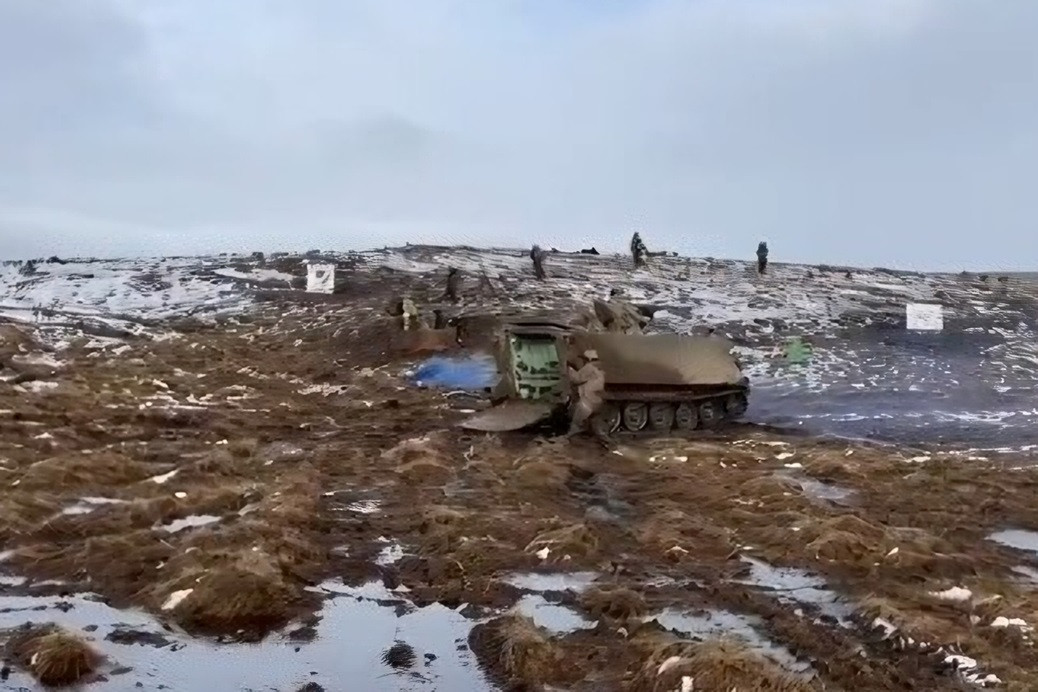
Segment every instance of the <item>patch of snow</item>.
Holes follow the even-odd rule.
[[[968,601],[973,597],[973,593],[969,589],[962,587],[952,587],[946,590],[929,592],[929,595],[939,600],[957,602],[963,602]]]
[[[167,473],[154,476],[148,479],[150,481],[157,484],[164,484],[175,476],[179,473],[179,469],[175,469]]]
[[[1007,618],[1003,616],[999,616],[989,625],[993,628],[1016,628],[1024,632],[1030,632],[1034,630],[1027,622],[1020,618]]]
[[[159,526],[158,528],[169,533],[176,533],[187,529],[199,527],[214,523],[220,521],[222,517],[211,515],[195,515],[175,520],[167,524]]]
[[[172,593],[162,605],[161,608],[164,611],[169,611],[174,609],[183,602],[186,598],[192,594],[194,589],[184,589]]]

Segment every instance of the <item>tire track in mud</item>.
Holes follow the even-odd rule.
[[[820,613],[810,599],[802,600],[797,597],[798,587],[772,589],[763,584],[757,587],[740,586],[732,572],[739,571],[733,559],[718,563],[715,557],[724,551],[714,546],[712,565],[688,565],[688,571],[696,575],[695,581],[687,581],[689,574],[668,565],[640,565],[642,578],[619,582],[637,590],[647,575],[668,574],[696,594],[689,605],[755,616],[763,633],[777,644],[786,645],[796,656],[807,658],[817,676],[814,680],[830,689],[834,684],[852,690],[858,685],[867,685],[869,689],[901,690],[972,689],[947,661],[949,651],[931,647],[928,651],[894,645],[892,641],[876,635],[871,621],[856,607],[847,622],[838,623]],[[650,516],[639,509],[646,506],[644,488],[625,493],[625,484],[610,482],[611,473],[593,474],[585,471],[573,488],[592,511],[600,511],[603,505],[620,504],[626,513],[624,519],[614,516],[618,523],[643,521]],[[693,548],[681,551],[682,560],[703,562],[702,541]],[[712,523],[709,512],[698,516],[694,505],[682,512],[694,522],[699,518]],[[680,607],[682,598],[676,597],[671,607]],[[725,557],[735,558],[738,549]]]

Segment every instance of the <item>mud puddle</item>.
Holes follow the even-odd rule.
[[[1020,529],[1008,529],[996,532],[987,536],[988,540],[998,543],[1004,546],[1032,553],[1038,555],[1038,532]]]
[[[62,509],[61,515],[79,515],[88,514],[101,507],[107,505],[124,504],[125,500],[101,497],[83,497],[77,502]]]
[[[818,611],[821,616],[834,621],[842,627],[852,627],[854,610],[851,604],[842,599],[839,595],[827,588],[825,580],[804,570],[787,567],[777,567],[756,558],[742,556],[741,560],[749,566],[749,575],[733,583],[750,586],[773,592],[778,600],[784,604],[805,606]]]
[[[177,533],[184,530],[205,526],[220,521],[222,517],[211,515],[194,515],[178,519],[158,527],[167,533]]]
[[[779,473],[779,477],[791,480],[799,486],[804,494],[810,499],[825,504],[829,503],[842,506],[848,506],[854,504],[856,494],[855,490],[797,474],[787,473]]]
[[[1013,567],[1013,572],[1019,575],[1021,581],[1033,588],[1038,588],[1038,569],[1024,565]]]
[[[391,692],[403,689],[491,690],[466,644],[472,623],[458,612],[437,604],[418,609],[375,582],[354,589],[339,583],[325,583],[320,590],[329,595],[313,642],[292,641],[277,632],[259,644],[223,644],[164,630],[160,624],[143,612],[115,610],[86,594],[68,598],[0,597],[0,628],[7,630],[29,623],[55,623],[81,634],[116,667],[130,671],[90,685],[89,690],[161,689],[190,692],[198,690],[277,690],[293,692],[311,681],[329,690],[339,689],[347,679],[351,688]],[[0,690],[37,689],[35,682],[21,671],[15,671],[7,681],[0,684]],[[403,644],[413,651],[404,664],[388,665],[387,651]]]
[[[405,554],[403,547],[397,543],[388,541],[384,538],[379,541],[385,544],[381,549],[375,561],[378,566],[387,566],[393,564],[402,558]]]
[[[582,629],[589,629],[595,627],[596,623],[582,617],[575,611],[560,604],[550,602],[544,596],[531,594],[522,597],[515,607],[519,613],[532,619],[537,625],[546,629],[555,634],[567,634]]]
[[[757,618],[742,615],[725,610],[710,610],[697,613],[684,612],[674,609],[665,609],[659,613],[643,618],[647,622],[656,621],[664,628],[699,641],[722,637],[731,637],[739,640],[788,671],[807,676],[813,676],[814,672],[810,663],[798,660],[789,649],[774,642],[760,633],[763,623]]]
[[[627,502],[620,499],[612,486],[608,477],[595,474],[573,474],[566,482],[567,489],[585,506],[585,513],[587,518],[605,522],[621,522],[633,515],[633,507]]]
[[[530,573],[514,573],[502,580],[518,589],[537,593],[566,591],[571,590],[579,593],[592,584],[597,579],[598,574],[594,572],[545,573],[528,572]]]
[[[381,512],[382,506],[382,500],[368,492],[355,489],[345,489],[325,492],[324,497],[332,498],[331,509],[336,512],[346,513],[350,515],[371,515]]]

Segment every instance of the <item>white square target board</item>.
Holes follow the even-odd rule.
[[[314,293],[321,293],[330,294],[334,292],[335,284],[335,264],[308,264],[307,287],[307,292]]]
[[[906,328],[910,330],[931,331],[943,331],[943,306],[939,304],[921,303],[908,303],[906,307]]]

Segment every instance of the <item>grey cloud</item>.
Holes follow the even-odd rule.
[[[7,164],[0,174],[0,254],[43,254],[73,248],[107,254],[308,246],[360,247],[411,240],[507,243],[520,236],[563,247],[589,244],[620,250],[637,227],[652,245],[716,255],[746,255],[766,235],[776,258],[939,268],[1027,266],[1038,204],[1028,189],[1038,167],[1038,6],[1025,0],[874,0],[796,0],[784,4],[744,0],[641,0],[579,11],[536,0],[476,4],[460,0],[311,2],[159,0],[0,0],[0,79],[13,87],[0,96],[0,141]],[[29,218],[40,228],[31,237],[15,230]]]

